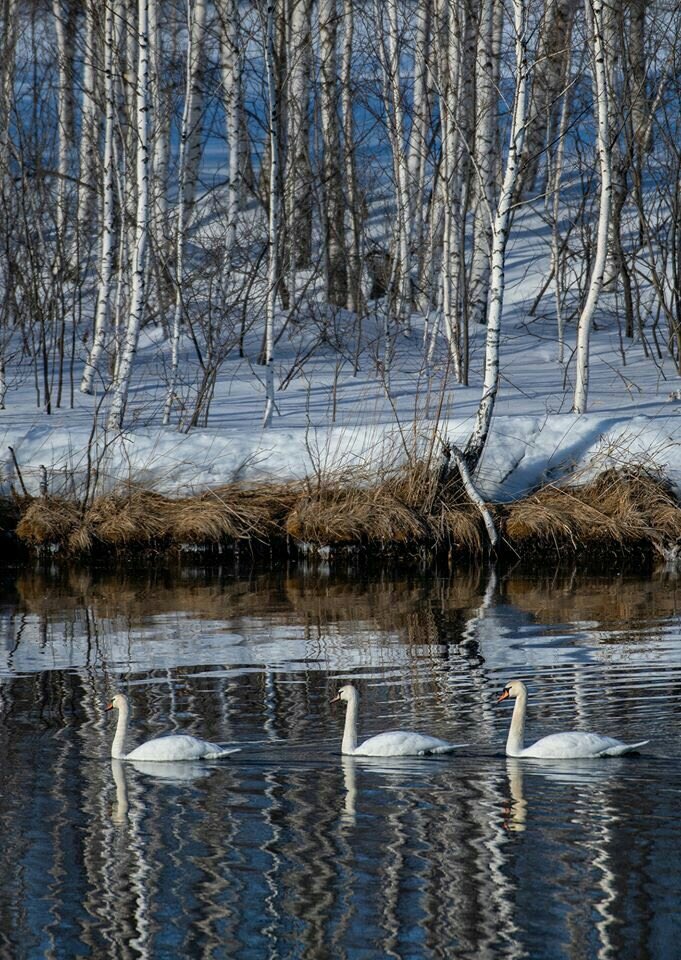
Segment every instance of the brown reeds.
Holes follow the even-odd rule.
[[[271,544],[284,536],[317,551],[360,547],[408,553],[423,548],[479,556],[485,550],[486,536],[478,509],[468,501],[454,471],[445,480],[421,462],[373,477],[357,472],[316,478],[315,484],[230,484],[193,497],[174,499],[131,486],[96,498],[85,511],[75,502],[52,496],[15,500],[13,525],[18,539],[35,548],[57,546],[72,554],[86,554],[103,549],[122,551],[253,541]],[[536,548],[653,547],[665,555],[681,544],[681,508],[666,480],[639,466],[622,470],[608,469],[588,483],[552,484],[498,511],[504,540],[520,555]]]
[[[550,485],[508,507],[504,528],[506,538],[517,547],[531,541],[544,545],[583,547],[593,544],[611,543],[618,546],[631,547],[639,544],[674,541],[681,536],[681,509],[664,479],[641,468],[632,467],[625,470],[608,469],[586,484]]]

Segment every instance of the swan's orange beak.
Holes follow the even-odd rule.
[[[497,699],[497,703],[502,701],[506,699],[510,696],[509,690],[505,688]]]
[[[114,709],[114,707],[113,702],[109,702],[105,708],[106,712],[107,711]]]
[[[340,693],[339,693],[328,702],[331,704],[340,701],[341,697],[340,698]]]

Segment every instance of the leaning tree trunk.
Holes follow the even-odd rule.
[[[123,426],[133,364],[146,303],[146,256],[150,214],[149,193],[149,107],[150,103],[149,84],[149,39],[148,35],[149,5],[156,0],[138,0],[137,34],[138,38],[138,49],[136,83],[136,128],[137,140],[136,173],[137,200],[135,226],[135,241],[133,253],[133,272],[130,304],[125,334],[115,378],[107,427],[112,431],[121,430]]]
[[[608,241],[612,187],[611,172],[609,113],[608,107],[606,50],[603,42],[604,6],[602,0],[585,0],[586,22],[590,37],[593,71],[594,107],[596,115],[596,146],[600,173],[599,212],[595,254],[587,297],[578,321],[576,355],[576,381],[573,406],[574,412],[581,414],[586,413],[588,396],[590,335],[593,318],[602,287],[609,245]]]
[[[477,468],[489,433],[498,390],[500,326],[503,306],[505,279],[505,255],[511,221],[513,197],[517,187],[526,121],[527,103],[528,52],[526,30],[526,0],[513,0],[516,65],[515,87],[508,152],[503,181],[492,226],[491,282],[486,322],[485,366],[482,397],[479,405],[473,430],[464,451],[464,458],[471,473]]]

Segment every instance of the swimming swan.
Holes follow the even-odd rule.
[[[506,685],[497,702],[510,698],[516,699],[506,746],[506,756],[528,758],[563,759],[614,757],[628,753],[648,743],[647,740],[632,744],[626,744],[614,738],[593,733],[579,732],[575,731],[552,734],[543,738],[526,748],[524,746],[524,731],[526,715],[527,689],[523,681],[515,680]]]
[[[341,748],[342,755],[386,757],[416,756],[430,754],[446,754],[463,745],[456,745],[432,736],[409,731],[390,731],[373,736],[357,747],[357,722],[359,694],[354,685],[348,684],[341,687],[331,702],[346,701],[347,707],[344,731]]]
[[[239,751],[239,748],[225,748],[217,744],[205,741],[189,735],[168,735],[150,740],[126,754],[124,750],[129,714],[129,703],[125,694],[119,693],[113,697],[106,710],[118,709],[119,713],[116,731],[112,744],[111,755],[112,759],[151,762],[188,761],[203,759],[219,759]]]

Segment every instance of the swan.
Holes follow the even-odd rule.
[[[192,761],[203,759],[219,759],[239,751],[240,748],[225,748],[218,744],[205,741],[189,735],[168,735],[150,740],[136,748],[129,753],[125,753],[124,749],[130,708],[128,699],[123,693],[117,693],[105,709],[108,710],[117,709],[119,713],[116,730],[111,749],[111,757],[116,760],[155,762]]]
[[[506,755],[512,757],[556,759],[567,759],[617,757],[633,751],[649,742],[648,740],[632,744],[626,744],[614,738],[593,733],[573,731],[548,735],[528,747],[524,748],[524,733],[527,699],[527,689],[523,681],[515,680],[506,685],[496,702],[511,698],[516,699],[506,746]]]
[[[377,757],[421,756],[428,754],[446,754],[463,745],[456,745],[435,737],[410,731],[391,731],[375,735],[357,747],[357,723],[359,696],[357,689],[350,683],[340,688],[331,702],[347,701],[347,708],[341,749],[342,755]]]

